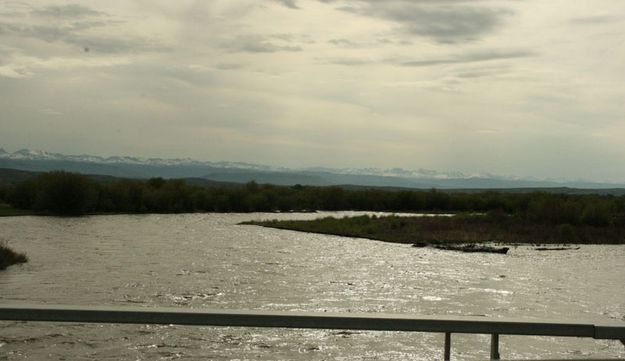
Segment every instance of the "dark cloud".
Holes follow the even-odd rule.
[[[356,14],[384,19],[399,24],[403,31],[413,35],[424,36],[442,43],[454,43],[479,39],[497,29],[502,24],[503,18],[513,13],[507,9],[488,7],[475,1],[451,0],[418,0],[414,1],[402,0],[358,0],[344,4],[333,0],[321,0],[322,2],[339,4],[338,9]]]
[[[400,62],[399,65],[406,66],[432,66],[450,64],[456,64],[480,62],[487,61],[508,59],[523,58],[534,56],[535,53],[525,50],[517,50],[513,51],[486,51],[463,54],[451,57],[420,60]]]
[[[303,49],[299,46],[287,44],[277,44],[268,40],[269,38],[258,35],[243,35],[233,39],[232,41],[222,44],[222,48],[232,52],[268,53],[272,53],[284,51],[300,51]]]

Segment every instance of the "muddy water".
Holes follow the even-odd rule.
[[[236,224],[251,219],[306,219],[329,215],[357,214],[343,213],[289,214],[222,214],[99,216],[81,218],[17,217],[0,219],[0,237],[14,249],[27,253],[31,262],[0,273],[0,303],[61,304],[275,310],[410,313],[429,315],[470,315],[523,318],[531,320],[562,319],[597,322],[625,321],[625,246],[583,246],[577,251],[538,252],[529,247],[514,247],[508,255],[472,254],[416,248],[367,240],[292,232]],[[329,330],[294,330],[245,328],[0,322],[0,360],[63,360],[152,360],[156,359],[227,360],[424,360],[441,359],[443,338],[441,334],[386,332],[340,332]],[[618,342],[564,338],[501,336],[501,353],[504,358],[542,358],[625,357],[625,348]],[[480,335],[453,335],[452,350],[457,359],[487,359],[490,338]]]

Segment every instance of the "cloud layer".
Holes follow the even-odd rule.
[[[117,154],[241,161],[290,166],[376,167],[426,168],[543,177],[625,181],[625,169],[618,165],[625,156],[625,106],[623,102],[625,3],[617,0],[586,1],[442,0],[245,0],[124,2],[28,0],[0,2],[0,147],[10,150],[27,147],[66,153]]]
[[[361,15],[383,19],[399,25],[402,30],[410,34],[426,37],[442,43],[456,43],[477,40],[495,31],[512,12],[508,9],[473,1],[419,1],[397,0],[382,1],[368,0],[360,0],[352,4],[340,6],[341,10]]]

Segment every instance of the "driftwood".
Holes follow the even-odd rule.
[[[442,250],[448,250],[465,252],[470,253],[490,253],[505,254],[509,251],[509,247],[497,247],[487,246],[475,244],[442,244],[418,242],[411,245],[414,247],[429,247]]]

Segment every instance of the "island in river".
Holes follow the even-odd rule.
[[[28,261],[26,255],[16,252],[4,245],[0,244],[0,270],[5,270],[8,266],[21,263],[24,263]]]
[[[270,220],[243,222],[247,224],[307,232],[364,238],[396,243],[423,245],[471,245],[487,243],[520,244],[625,244],[625,228],[614,225],[594,226],[583,224],[556,224],[526,219],[522,217],[497,213],[491,214],[469,214],[426,216],[383,216],[367,215],[355,217],[334,218],[330,217],[313,220]]]

